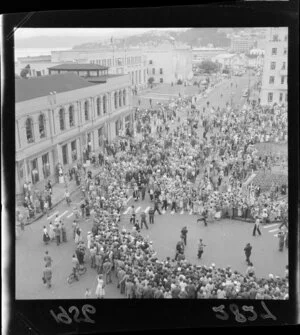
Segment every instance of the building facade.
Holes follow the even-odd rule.
[[[65,62],[86,63],[107,66],[109,69],[109,74],[127,74],[130,76],[131,88],[139,90],[146,88],[147,84],[147,74],[146,59],[140,50],[130,49],[123,49],[107,48],[105,49],[76,49],[61,51],[53,51],[51,54],[53,63],[58,63],[60,64]]]
[[[233,36],[231,39],[231,46],[230,48],[232,52],[239,53],[246,53],[250,51],[253,47],[255,43],[255,41],[251,38],[247,36]]]
[[[133,118],[131,104],[132,95],[129,75],[112,78],[104,84],[92,84],[73,74],[64,75],[54,75],[29,79],[16,79],[16,115],[15,119],[16,139],[16,195],[22,196],[24,181],[30,181],[37,186],[43,185],[47,179],[55,180],[57,165],[61,164],[66,171],[83,158],[85,152],[96,152],[103,151],[104,140],[112,141],[119,135],[123,135],[126,128],[132,128]]]
[[[154,78],[154,83],[169,83],[167,84],[175,83],[179,80],[185,81],[192,78],[193,74],[192,69],[192,49],[179,49],[171,48],[163,50],[159,48],[144,50],[147,58],[147,64],[148,78]]]
[[[203,47],[199,48],[193,48],[192,52],[193,56],[193,64],[198,64],[205,60],[210,60],[214,57],[218,55],[226,52],[227,51],[223,48],[206,47]]]
[[[288,29],[283,27],[278,28],[270,28],[267,37],[265,44],[264,67],[263,65],[262,83],[260,95],[261,104],[266,105],[271,105],[275,103],[280,104],[286,104],[288,100],[287,92],[288,64],[287,66],[288,52]]]
[[[55,65],[51,61],[51,55],[47,55],[43,56],[39,56],[23,57],[18,58],[16,63],[15,64],[15,73],[20,76],[21,71],[28,65],[30,66],[30,69],[27,77],[32,77],[43,76],[48,74],[48,67]]]

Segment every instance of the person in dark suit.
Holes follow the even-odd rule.
[[[159,200],[157,199],[155,199],[154,206],[154,214],[157,210],[159,214],[160,216],[161,214],[159,207]]]
[[[188,231],[186,226],[182,228],[181,232],[183,241],[184,241],[185,247],[187,244],[187,235]]]
[[[154,224],[154,209],[152,208],[150,208],[148,213],[149,215],[149,222],[150,224]]]
[[[247,243],[247,244],[244,249],[245,254],[246,258],[246,263],[247,261],[248,265],[251,263],[250,258],[252,250],[252,245],[251,247],[250,243]]]

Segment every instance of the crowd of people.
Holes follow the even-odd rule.
[[[73,228],[76,247],[73,265],[73,271],[76,277],[78,265],[88,260],[99,276],[96,295],[101,299],[105,294],[104,286],[112,282],[116,283],[120,290],[128,298],[217,298],[266,299],[288,299],[288,275],[283,279],[270,274],[269,278],[256,278],[253,266],[243,274],[228,268],[218,268],[213,264],[209,266],[191,264],[184,257],[184,243],[181,243],[181,251],[163,261],[159,260],[151,242],[140,233],[142,226],[136,218],[132,221],[132,230],[121,229],[122,211],[126,206],[128,197],[132,195],[136,201],[144,199],[147,193],[154,204],[154,212],[170,208],[172,215],[184,210],[208,219],[207,221],[229,217],[242,217],[267,222],[287,220],[287,200],[278,200],[274,192],[261,192],[259,187],[245,186],[245,181],[255,171],[262,170],[266,172],[276,158],[275,154],[260,155],[254,145],[261,141],[285,140],[287,124],[286,109],[282,107],[263,108],[259,106],[249,106],[241,110],[227,109],[212,110],[208,102],[207,109],[190,111],[187,122],[175,123],[181,118],[181,112],[190,106],[190,99],[179,98],[171,108],[161,106],[155,110],[139,110],[136,116],[137,131],[142,133],[143,140],[136,142],[129,138],[122,139],[105,147],[105,152],[99,155],[100,173],[94,177],[88,170],[81,180],[82,203],[79,208],[74,208],[75,218]],[[86,245],[79,222],[85,218],[93,218],[93,226],[87,237]],[[201,258],[205,244],[201,241],[201,247],[197,257]],[[202,134],[196,129],[200,126],[203,130]],[[148,215],[154,215],[152,207]]]

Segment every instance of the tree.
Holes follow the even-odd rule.
[[[216,63],[209,60],[205,60],[200,63],[199,68],[203,70],[205,74],[206,73],[213,73],[218,71],[219,69],[219,64]]]
[[[151,78],[148,78],[148,84],[152,85],[155,79],[153,77],[149,77]]]
[[[26,67],[21,70],[20,74],[21,78],[27,79],[27,75],[28,75],[30,71],[30,67],[29,63]]]

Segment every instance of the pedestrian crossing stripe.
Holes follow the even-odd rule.
[[[149,213],[147,212],[149,211],[151,207],[149,206],[148,206],[145,211],[145,213]]]
[[[62,214],[59,216],[58,215],[58,219],[62,218],[64,215],[68,213],[68,210],[66,211]]]
[[[126,204],[127,203],[131,200],[132,196],[131,196],[126,200]]]
[[[269,231],[271,233],[276,231],[280,229],[277,228]]]
[[[47,220],[49,220],[55,216],[55,215],[59,214],[59,211],[56,212],[47,218]]]
[[[265,229],[273,227],[278,225],[278,223],[274,223],[276,224],[272,224],[264,226],[262,227],[265,228]]]
[[[67,218],[68,218],[72,217],[74,213],[72,213],[68,215]]]
[[[140,211],[141,207],[138,207],[135,212],[136,213],[138,213]]]
[[[131,207],[128,207],[126,211],[122,213],[125,215],[128,213]]]

